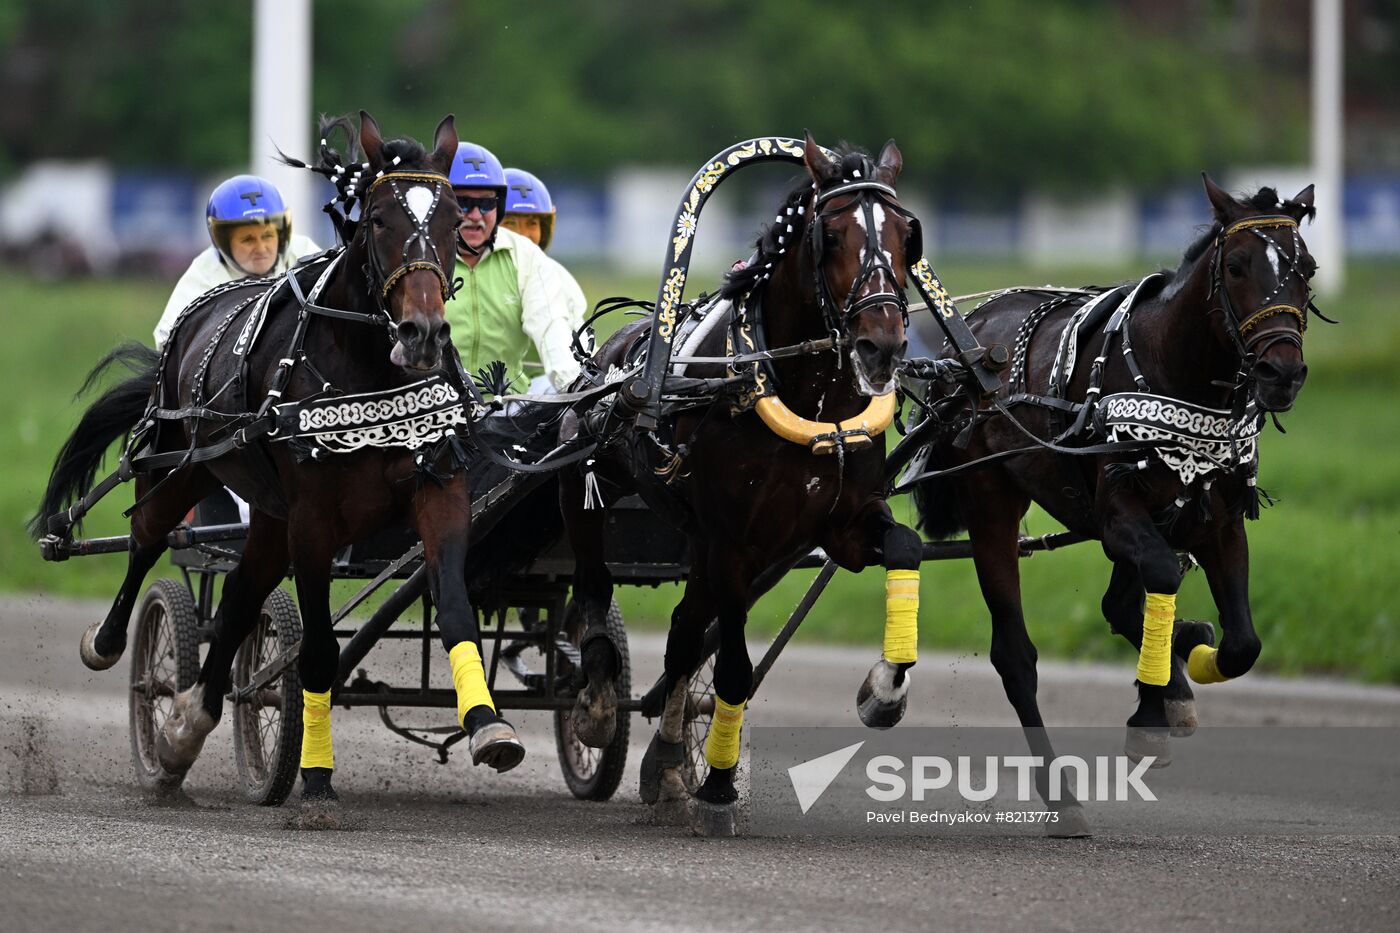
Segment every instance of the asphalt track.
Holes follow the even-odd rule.
[[[235,794],[229,722],[220,724],[186,783],[186,800],[161,804],[141,796],[129,775],[124,666],[96,675],[80,667],[77,636],[106,604],[14,597],[0,600],[0,930],[34,930],[634,930],[1093,930],[1400,929],[1400,839],[1392,835],[1263,835],[1225,801],[1214,804],[1216,832],[1183,836],[1137,834],[1130,825],[1099,828],[1091,840],[1052,841],[1029,831],[950,838],[935,835],[873,839],[694,838],[681,828],[650,826],[635,789],[636,764],[650,729],[637,719],[628,777],[615,800],[603,805],[573,801],[558,774],[550,722],[545,714],[515,714],[530,751],[523,766],[503,776],[472,768],[462,755],[445,766],[384,730],[372,710],[336,711],[337,786],[345,802],[348,831],[312,833],[284,829],[289,811],[249,807]],[[1201,693],[1204,724],[1400,725],[1400,690],[1253,677]],[[784,654],[752,707],[749,721],[773,725],[851,725],[853,692],[874,654],[870,649],[806,648],[799,640]],[[985,657],[933,657],[921,659],[908,724],[1012,724],[1009,707]],[[1042,663],[1040,697],[1050,725],[1121,724],[1134,702],[1130,668]],[[659,671],[660,638],[633,636],[632,652],[639,681]],[[370,656],[371,675],[387,678],[395,664]],[[417,722],[444,718],[426,711]]]

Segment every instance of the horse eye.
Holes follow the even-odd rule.
[[[372,222],[373,226],[377,229],[382,229],[385,227],[385,223],[382,218],[376,215],[372,217]]]
[[[1243,276],[1243,268],[1241,264],[1235,261],[1227,262],[1227,269],[1231,276],[1238,278]]]

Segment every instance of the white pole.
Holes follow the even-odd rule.
[[[315,217],[310,174],[287,166],[276,160],[277,149],[306,161],[312,157],[311,69],[311,0],[256,0],[254,16],[251,172],[269,179],[280,189],[291,212],[295,231],[310,234]]]
[[[1316,188],[1317,217],[1315,223],[1305,234],[1311,252],[1320,266],[1314,285],[1321,294],[1334,295],[1345,286],[1344,220],[1343,203],[1343,33],[1342,0],[1314,0],[1312,22],[1311,158]]]

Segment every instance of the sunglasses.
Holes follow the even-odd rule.
[[[456,200],[463,216],[470,214],[473,209],[477,209],[483,215],[496,210],[498,206],[498,198],[494,196],[479,197],[459,195]]]

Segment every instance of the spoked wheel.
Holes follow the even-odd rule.
[[[299,678],[294,664],[266,684],[255,695],[233,705],[233,728],[237,769],[245,797],[257,805],[277,806],[283,803],[294,786],[298,771],[302,736],[301,725],[303,702]],[[258,622],[236,654],[231,681],[235,691],[247,685],[256,674],[302,638],[302,629],[296,604],[292,597],[282,590],[276,590],[265,601]]]
[[[133,637],[129,705],[132,759],[137,783],[146,790],[168,790],[179,786],[184,775],[170,775],[160,767],[156,753],[156,738],[170,714],[176,693],[193,685],[199,675],[199,617],[193,596],[182,582],[171,579],[159,579],[150,587],[137,615]]]
[[[709,766],[704,753],[705,743],[715,708],[715,695],[713,686],[715,654],[710,652],[690,680],[682,730],[685,757],[681,770],[681,775],[688,789],[693,793],[701,786],[708,774]]]
[[[582,800],[605,801],[612,797],[620,783],[625,769],[631,720],[627,711],[619,709],[613,738],[606,747],[599,749],[587,746],[576,738],[572,726],[571,709],[555,710],[554,717],[557,751],[565,782],[575,797]],[[607,631],[619,649],[620,669],[616,685],[619,700],[624,701],[631,697],[630,662],[627,638],[621,611],[614,600],[610,605],[606,618]],[[576,647],[582,636],[582,626],[571,626],[570,637]]]

